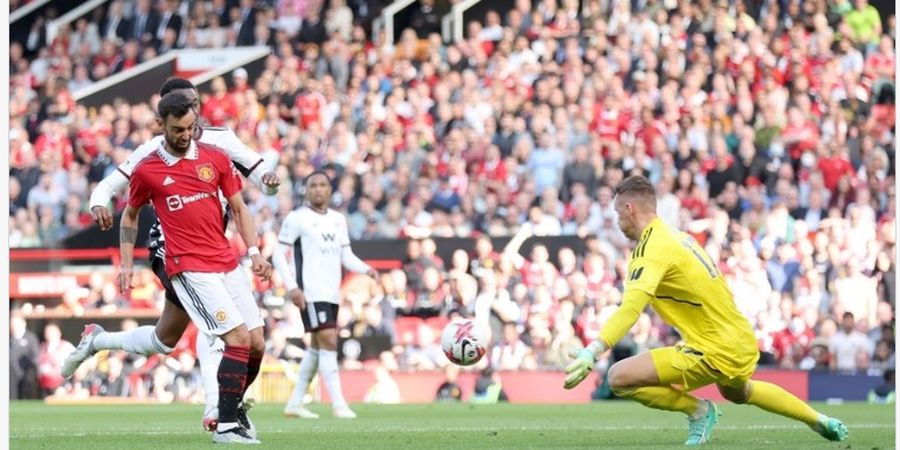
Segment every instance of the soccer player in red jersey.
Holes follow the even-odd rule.
[[[184,333],[190,320],[165,271],[165,238],[160,224],[157,220],[150,230],[148,247],[150,266],[164,288],[167,301],[155,326],[150,325],[119,332],[107,332],[100,325],[92,323],[87,325],[77,348],[66,359],[61,371],[64,377],[70,377],[85,360],[101,350],[121,350],[140,355],[171,354]],[[242,143],[230,128],[200,127],[193,139],[197,142],[215,146],[223,150],[241,173],[267,195],[274,195],[280,183],[278,176],[267,168],[259,154]],[[133,170],[144,158],[155,153],[165,140],[165,136],[159,135],[137,147],[127,159],[97,185],[90,197],[90,210],[101,230],[109,230],[113,224],[113,216],[107,207],[113,196],[127,188]],[[208,431],[215,431],[218,419],[218,390],[217,372],[224,346],[221,340],[210,335],[197,340],[196,351],[202,377],[206,403],[202,417],[203,428]],[[175,77],[166,81],[160,88],[160,98],[172,93],[180,93],[192,101],[195,112],[200,110],[199,94],[191,81]],[[251,352],[245,391],[258,375],[263,353]],[[239,421],[248,429],[251,436],[255,436],[255,427],[247,414],[252,402],[242,402],[239,411]]]
[[[120,241],[122,266],[118,281],[123,292],[129,288],[133,274],[133,251],[137,233],[138,212],[147,202],[152,204],[166,233],[165,269],[190,318],[203,333],[219,336],[225,343],[224,354],[218,370],[219,392],[219,421],[212,441],[222,443],[258,443],[238,421],[238,405],[243,395],[251,346],[259,352],[265,345],[262,329],[263,322],[251,292],[249,279],[239,266],[224,234],[224,220],[219,199],[220,190],[232,209],[240,234],[249,248],[253,272],[266,280],[270,277],[272,269],[255,248],[256,232],[253,219],[241,196],[241,181],[238,172],[224,151],[214,146],[192,140],[197,127],[197,116],[189,97],[173,92],[159,101],[158,120],[164,131],[164,143],[139,163],[131,176],[129,203],[122,216]]]

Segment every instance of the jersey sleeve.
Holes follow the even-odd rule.
[[[125,174],[117,170],[112,172],[100,181],[92,192],[89,201],[89,207],[92,208],[96,206],[106,207],[110,202],[113,196],[119,193],[128,187],[129,181]]]
[[[128,156],[124,162],[117,167],[117,171],[119,172],[127,178],[131,178],[134,171],[140,162],[153,152],[160,144],[160,138],[153,138],[138,147]]]
[[[341,215],[342,226],[342,230],[340,234],[340,244],[345,247],[350,246],[349,229],[349,225],[345,216]]]
[[[219,186],[225,198],[229,198],[240,192],[242,188],[242,182],[238,171],[234,165],[223,155],[219,163],[222,174],[219,179]]]
[[[621,305],[609,319],[601,331],[599,338],[606,344],[607,348],[611,348],[615,346],[636,323],[642,311],[651,300],[651,296],[645,292],[637,290],[626,290]]]
[[[128,205],[134,209],[138,209],[147,204],[150,198],[150,192],[143,180],[141,173],[134,173],[129,184],[129,196]]]
[[[299,221],[295,211],[285,217],[278,235],[278,241],[285,245],[292,246],[300,236],[301,232],[299,225]]]
[[[657,257],[639,256],[631,260],[628,265],[628,271],[625,282],[624,291],[636,290],[655,296],[659,285],[669,270],[670,264],[661,260],[657,254]]]
[[[205,141],[204,137],[209,136],[209,143],[222,149],[228,156],[242,175],[248,178],[262,165],[263,160],[257,152],[251,149],[242,142],[231,129],[226,128],[222,129],[210,129],[205,131],[203,136],[201,136],[201,141]]]

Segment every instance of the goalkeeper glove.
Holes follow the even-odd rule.
[[[584,380],[591,371],[596,361],[607,349],[606,344],[599,340],[591,343],[588,347],[581,349],[571,349],[568,354],[574,361],[569,364],[565,369],[566,377],[564,385],[565,389],[572,389]]]

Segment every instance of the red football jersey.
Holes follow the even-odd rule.
[[[136,166],[130,179],[130,191],[129,206],[137,208],[149,202],[153,205],[165,234],[166,273],[170,276],[183,272],[228,272],[236,268],[238,263],[224,234],[223,210],[218,195],[219,188],[227,199],[241,190],[242,185],[239,174],[226,154],[214,146],[194,141],[184,158],[177,158],[166,152],[162,145]]]

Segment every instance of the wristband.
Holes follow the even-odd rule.
[[[594,356],[595,361],[600,359],[600,358],[607,349],[606,345],[603,341],[599,340],[594,340],[587,348]]]
[[[255,256],[260,255],[260,252],[258,247],[254,246],[249,248],[248,249],[248,256],[251,257]]]

